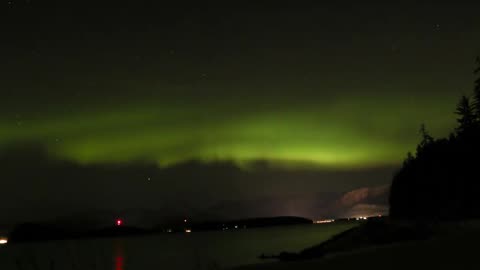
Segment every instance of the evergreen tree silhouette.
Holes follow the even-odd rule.
[[[399,219],[428,220],[432,221],[459,219],[480,218],[480,198],[478,194],[480,187],[478,164],[480,164],[480,113],[480,58],[477,58],[477,67],[475,71],[479,78],[475,80],[475,86],[472,100],[466,96],[461,97],[455,111],[457,118],[458,125],[452,133],[446,138],[434,139],[423,124],[420,128],[421,140],[417,147],[416,155],[408,154],[400,170],[395,173],[391,187],[389,200],[391,217]]]
[[[474,126],[476,119],[476,118],[473,106],[470,100],[467,96],[462,96],[459,102],[458,103],[455,113],[460,117],[458,119],[457,117],[458,127],[456,128],[457,134],[463,134]]]
[[[421,124],[420,129],[419,131],[421,136],[421,140],[418,146],[417,147],[417,155],[434,142],[434,139],[430,134],[427,129],[425,124]]]
[[[473,105],[475,109],[475,113],[477,118],[477,121],[480,121],[480,57],[477,57],[476,60],[476,64],[477,66],[474,72],[474,74],[478,77],[475,79],[474,90],[474,98]]]

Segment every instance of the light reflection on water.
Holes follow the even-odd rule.
[[[114,263],[114,270],[124,270],[125,258],[124,253],[125,255],[124,248],[124,243],[122,239],[116,239],[114,242],[114,259],[113,257]]]

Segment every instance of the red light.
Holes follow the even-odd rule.
[[[121,226],[123,223],[124,222],[120,219],[117,219],[116,224],[117,226]]]
[[[115,259],[115,270],[123,270],[124,268],[124,258],[121,256],[116,256]]]

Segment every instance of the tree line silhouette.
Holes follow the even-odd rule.
[[[389,201],[390,205],[390,214],[392,218],[407,219],[450,220],[480,217],[480,84],[480,56],[476,61],[474,89],[471,97],[465,95],[460,98],[455,111],[457,118],[457,126],[447,138],[436,139],[431,136],[423,123],[420,129],[421,140],[414,154],[409,152],[400,170],[395,173],[391,188]]]

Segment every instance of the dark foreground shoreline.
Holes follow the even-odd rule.
[[[298,253],[284,252],[274,255],[267,255],[263,254],[259,257],[266,259],[264,263],[233,268],[237,270],[321,269],[325,268],[338,269],[366,268],[371,269],[477,269],[479,263],[477,259],[478,255],[477,248],[480,241],[480,221],[475,220],[469,221],[436,223],[418,222],[394,222],[386,220],[373,220],[341,233],[318,245],[305,249]]]

